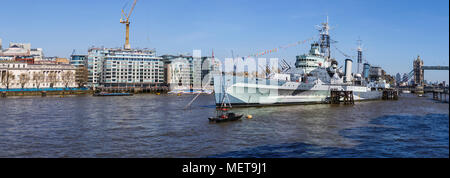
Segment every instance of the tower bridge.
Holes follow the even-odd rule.
[[[413,70],[410,72],[409,73],[407,77],[403,82],[407,82],[411,80],[413,80],[415,86],[419,86],[420,87],[424,85],[424,71],[427,70],[449,70],[449,66],[424,66],[424,64],[423,60],[420,59],[420,57],[419,55],[415,61],[414,59],[413,66]]]

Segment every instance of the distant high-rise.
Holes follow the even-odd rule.
[[[359,38],[358,42],[357,55],[357,73],[360,74],[361,74],[360,68],[362,67],[362,63],[363,59],[362,55],[363,51],[361,45],[361,41]]]
[[[400,73],[397,73],[395,78],[397,82],[397,83],[401,83],[402,81],[402,77]]]
[[[407,82],[408,80],[408,74],[404,73],[402,79],[403,82]]]

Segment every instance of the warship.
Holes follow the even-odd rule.
[[[381,99],[383,90],[390,87],[388,83],[380,78],[374,79],[369,79],[369,70],[368,64],[364,64],[364,68],[361,75],[358,68],[358,73],[352,73],[353,60],[349,59],[345,59],[345,69],[338,68],[338,61],[331,57],[329,27],[328,20],[319,26],[319,40],[312,43],[309,53],[297,56],[296,57],[295,67],[292,67],[284,60],[279,63],[281,70],[266,73],[266,77],[248,77],[222,74],[214,75],[214,81],[215,101],[216,105],[221,105],[224,94],[226,94],[230,104],[234,106],[275,105],[303,104],[326,103],[330,102],[331,91],[351,91],[355,101],[364,100],[372,100]],[[361,62],[361,56],[358,50],[358,66]],[[382,73],[380,68],[380,71],[370,71]]]

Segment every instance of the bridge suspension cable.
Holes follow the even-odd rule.
[[[408,82],[413,78],[414,74],[414,70],[410,71],[406,76],[406,78],[403,78],[402,82]]]

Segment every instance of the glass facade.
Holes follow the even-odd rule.
[[[77,67],[81,66],[85,66],[87,61],[87,56],[85,55],[72,55],[71,57],[70,64],[75,66]]]

